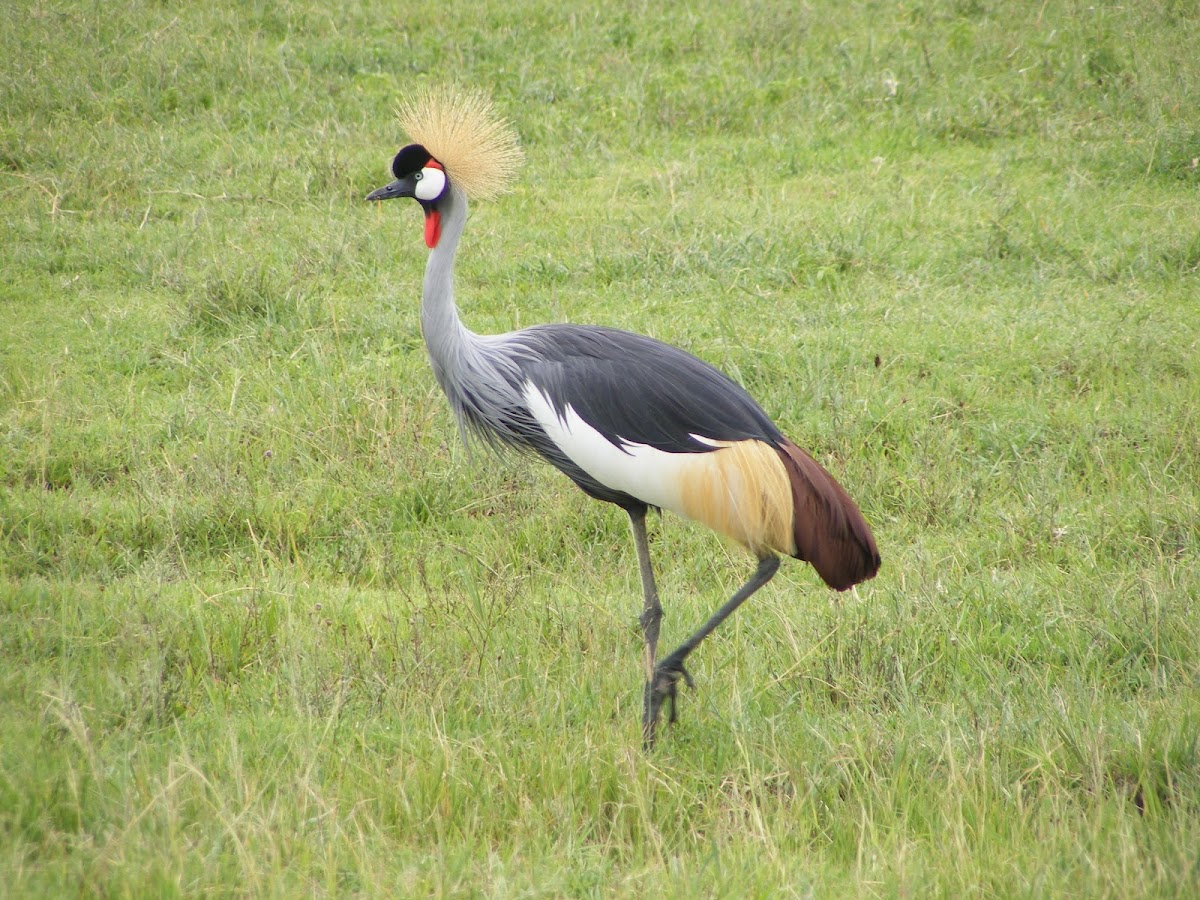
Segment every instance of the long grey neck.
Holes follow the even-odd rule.
[[[429,255],[424,279],[421,318],[422,330],[435,377],[446,395],[465,441],[474,433],[491,446],[518,445],[545,453],[552,452],[542,430],[524,409],[524,377],[518,358],[528,358],[528,349],[514,348],[511,334],[480,336],[465,328],[458,316],[453,294],[453,274],[456,251],[467,217],[467,199],[451,183],[438,205],[441,216],[441,237]]]
[[[453,273],[457,249],[467,217],[467,200],[451,182],[439,204],[441,219],[441,235],[436,247],[430,252],[424,276],[421,315],[422,331],[435,374],[443,389],[449,393],[462,363],[462,354],[479,340],[459,319],[453,292]]]

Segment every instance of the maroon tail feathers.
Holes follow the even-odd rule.
[[[879,552],[869,526],[854,501],[829,473],[808,454],[785,438],[777,448],[789,476],[793,493],[795,557],[810,562],[824,581],[833,589],[842,591],[875,576],[881,564]]]

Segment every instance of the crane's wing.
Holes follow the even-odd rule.
[[[536,387],[560,416],[569,409],[616,446],[632,442],[666,452],[704,452],[713,449],[712,443],[756,439],[776,444],[783,436],[763,410],[743,388],[715,367],[680,349],[648,337],[618,329],[590,326],[551,325],[534,327],[509,336],[509,350],[521,353],[521,372],[528,382]]]

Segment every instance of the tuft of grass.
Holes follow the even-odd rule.
[[[541,0],[382,11],[368,4],[87,4],[67,1],[15,7],[0,23],[0,305],[0,872],[14,894],[421,894],[685,896],[1054,894],[1192,896],[1200,885],[1199,641],[1200,389],[1197,16],[1179,0],[1117,6],[950,0],[894,5],[778,2],[601,8]],[[604,322],[656,335],[722,366],[849,488],[874,526],[886,561],[879,579],[832,598],[802,564],[789,566],[697,652],[679,723],[650,756],[640,752],[639,589],[627,523],[531,460],[496,461],[464,449],[426,365],[416,312],[423,259],[417,212],[363,205],[401,139],[391,112],[405,86],[448,79],[485,87],[523,135],[529,159],[513,194],[475,209],[457,271],[464,318],[482,333],[549,321]],[[703,619],[746,574],[741,553],[670,517],[651,524],[670,643]]]

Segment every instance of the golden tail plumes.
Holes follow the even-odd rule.
[[[804,451],[785,439],[777,449],[787,471],[793,496],[795,557],[810,562],[829,587],[842,591],[875,576],[881,564],[879,552],[869,526],[854,502],[832,476]]]

